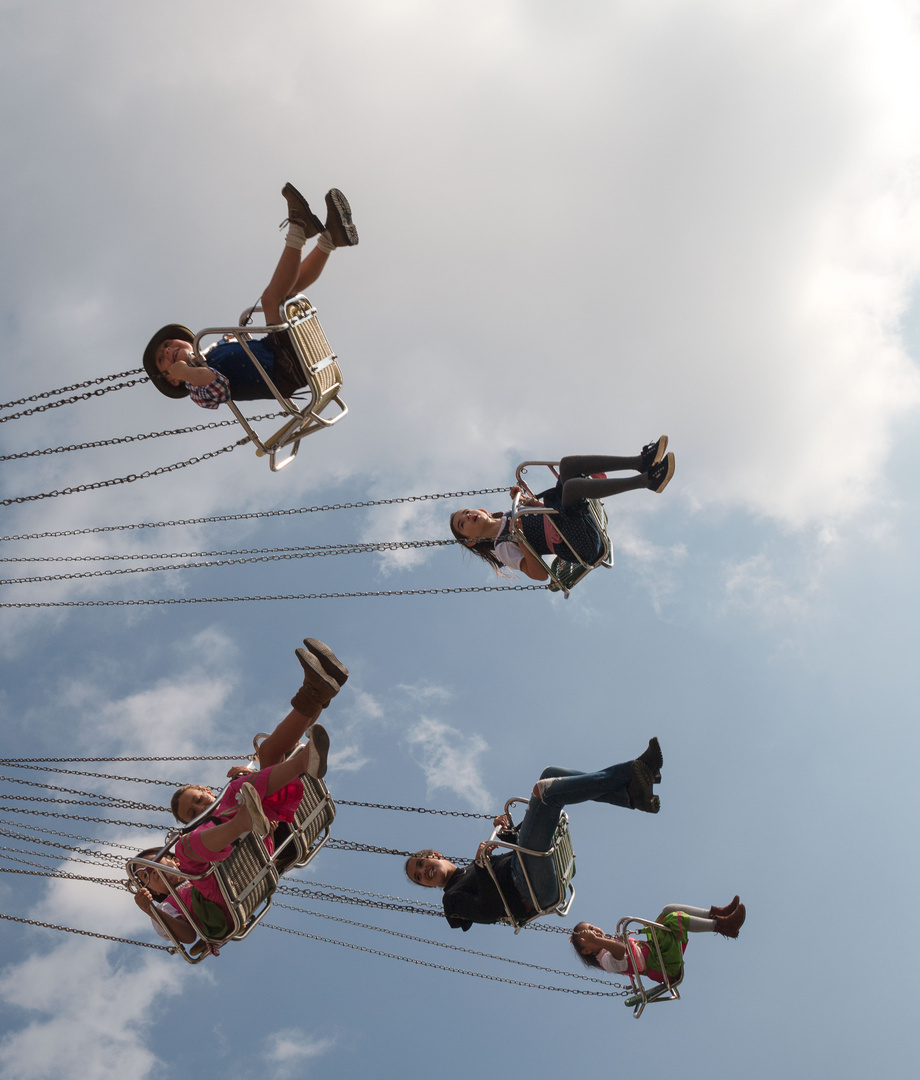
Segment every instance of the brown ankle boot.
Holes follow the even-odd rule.
[[[735,895],[730,904],[724,907],[711,906],[709,913],[709,918],[725,917],[732,914],[739,905],[740,899],[738,895]]]
[[[325,673],[333,678],[340,689],[350,676],[348,669],[325,643],[315,638],[306,638],[303,643],[310,653],[317,657]]]
[[[296,655],[304,671],[304,684],[291,700],[292,708],[306,716],[317,707],[325,707],[339,691],[339,685],[331,676],[326,674],[317,658],[305,649],[296,649]]]
[[[734,939],[738,937],[740,928],[745,921],[746,911],[744,904],[740,904],[730,915],[722,917],[716,917],[716,927],[715,932],[725,937]]]

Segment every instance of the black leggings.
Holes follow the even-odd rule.
[[[559,481],[562,487],[562,508],[569,508],[581,500],[594,498],[599,499],[648,486],[647,475],[642,471],[643,464],[641,455],[628,457],[593,455],[575,455],[562,458],[559,467]],[[591,479],[590,473],[634,471],[640,475],[626,478]]]

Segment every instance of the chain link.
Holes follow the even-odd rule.
[[[127,371],[99,377],[79,383],[36,394],[6,403],[0,404],[0,410],[11,408],[35,401],[43,400],[56,395],[83,389],[118,379],[144,374],[143,367]]]
[[[262,923],[265,928],[328,943],[363,952],[412,964],[465,975],[490,981],[549,991],[567,993],[585,996],[606,997],[624,997],[630,991],[595,991],[572,987],[558,987],[510,979],[495,975],[470,971],[458,968],[378,950],[369,947],[341,941],[285,927]]]
[[[91,391],[71,397],[48,403],[10,415],[0,417],[0,423],[40,413],[65,405],[97,397],[147,381],[145,377],[141,379],[133,379],[107,387],[101,387]],[[36,400],[49,394],[33,396],[22,401]]]
[[[37,921],[0,913],[0,919],[4,919],[38,927],[73,933],[79,935],[92,937],[171,953],[175,953],[175,948],[113,936],[101,933]]]
[[[234,420],[218,421],[162,431],[143,434],[130,435],[108,439],[30,451],[0,455],[0,462],[55,454],[93,448],[98,448],[135,442],[140,442],[157,438],[211,430],[235,425],[238,421]],[[281,411],[247,418],[251,423],[286,416]]]
[[[133,473],[126,476],[43,493],[9,498],[0,500],[0,506],[6,506],[79,493],[115,486],[169,473],[216,457],[231,451],[248,442],[248,438],[243,438],[220,449],[176,463],[137,474]]]
[[[243,558],[216,558],[212,561],[192,562],[90,571],[80,571],[64,574],[53,574],[0,580],[0,586],[116,576],[154,572],[162,572],[200,568],[209,568],[321,557],[381,552],[379,551],[455,546],[456,540],[436,540],[376,542],[331,545],[313,548],[266,549],[274,553],[255,555]],[[84,561],[81,557],[60,557],[55,560],[36,559],[22,560],[12,558],[0,560],[12,562],[37,561]],[[156,556],[131,555],[113,557],[136,560],[147,558],[169,558],[165,555]],[[109,556],[93,556],[86,561],[105,561]],[[211,557],[207,553],[203,553],[205,558]]]
[[[115,809],[130,809],[158,811],[164,808],[153,805],[125,800],[120,797],[74,789],[63,788],[37,781],[33,781],[23,778],[4,776],[0,775],[0,781],[4,781],[37,787],[60,793],[107,800],[105,803],[94,803],[90,805],[108,805]],[[42,800],[38,797],[15,796],[6,794],[1,797],[8,798],[21,798],[33,801],[60,801],[58,800]]]
[[[425,814],[449,816],[464,818],[484,819],[493,820],[493,815],[484,813],[457,811],[450,810],[376,803],[346,800],[336,800],[336,806],[351,806]]]
[[[346,925],[381,933],[398,938],[457,952],[533,969],[560,976],[587,981],[604,985],[622,987],[624,984],[612,983],[606,979],[578,973],[569,972],[562,969],[555,969],[517,959],[484,952],[432,939],[427,939],[388,928],[375,926],[329,914],[311,911],[291,905],[276,902],[274,906],[314,917],[330,920]]]
[[[48,531],[39,533],[12,535],[0,537],[0,542],[64,537],[148,528],[159,528],[262,519],[283,516],[294,516],[309,513],[322,512],[446,499],[463,498],[481,495],[507,492],[507,486],[490,488],[374,500],[369,500],[266,511],[221,515],[188,519],[127,524],[71,530]]]
[[[503,586],[491,586],[352,592],[271,595],[235,597],[166,598],[156,599],[67,601],[43,602],[10,602],[0,603],[0,608],[25,609],[85,607],[119,607],[246,602],[356,598],[497,592],[544,591],[548,587],[543,585],[507,585]]]

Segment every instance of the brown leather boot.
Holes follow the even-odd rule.
[[[724,907],[711,906],[709,913],[709,918],[725,917],[730,915],[738,908],[740,901],[740,897],[735,895],[730,904]]]
[[[740,928],[745,921],[746,911],[744,904],[740,904],[730,915],[722,917],[716,917],[716,925],[715,932],[725,937],[734,939],[738,937]]]
[[[326,674],[319,660],[311,653],[301,647],[295,653],[304,670],[304,683],[291,700],[292,708],[304,715],[309,715],[317,706],[325,707],[339,691],[339,685],[331,676]]]
[[[644,761],[636,759],[632,762],[633,778],[627,789],[633,808],[649,813],[659,813],[660,805],[659,797],[653,794],[653,774]]]

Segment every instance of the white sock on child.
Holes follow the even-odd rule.
[[[285,238],[285,246],[291,248],[298,250],[302,250],[306,242],[306,237],[302,226],[294,222],[290,222],[288,228],[288,232]]]
[[[336,246],[331,237],[328,231],[325,231],[317,237],[317,248],[322,251],[328,254],[335,250]]]

